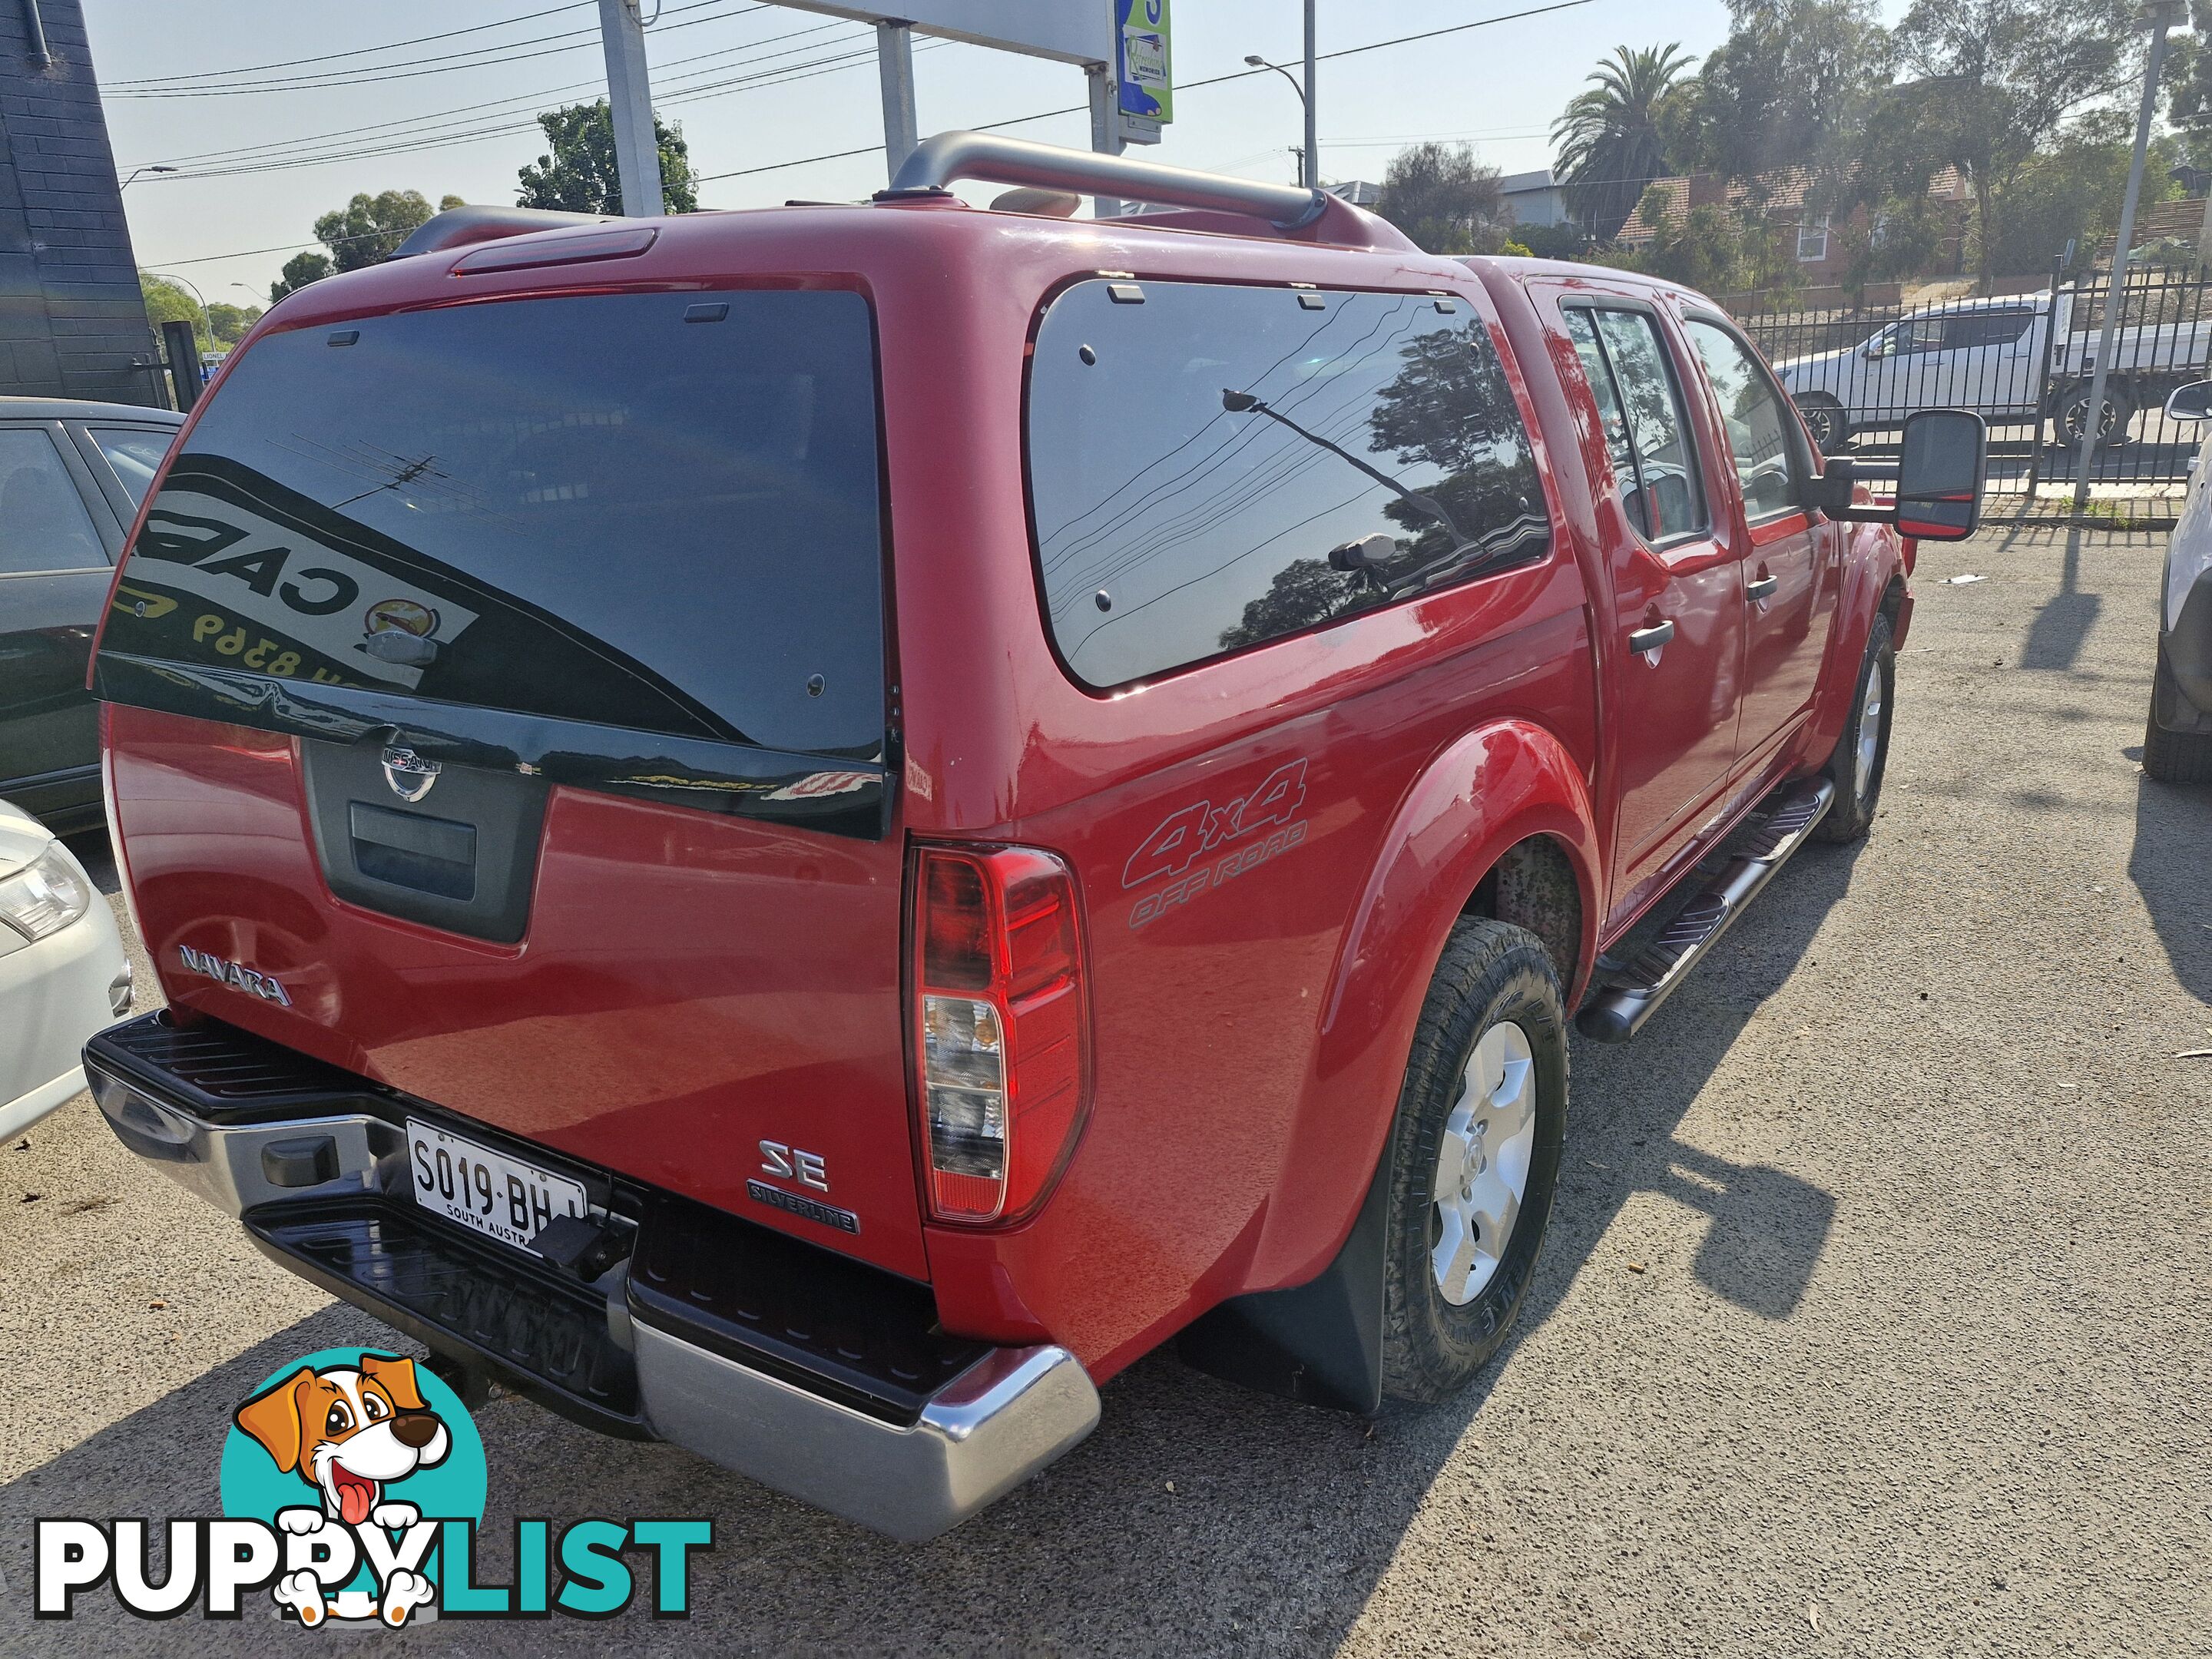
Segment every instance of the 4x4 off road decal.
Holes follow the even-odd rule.
[[[1123,885],[1127,890],[1164,878],[1177,878],[1170,884],[1139,900],[1131,910],[1129,927],[1141,927],[1161,915],[1302,843],[1309,826],[1298,815],[1305,800],[1305,757],[1280,764],[1249,793],[1218,807],[1201,799],[1169,815],[1146,836],[1125,865]],[[1217,859],[1208,856],[1224,848],[1229,849]]]

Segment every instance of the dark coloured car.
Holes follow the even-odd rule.
[[[87,828],[101,819],[97,704],[86,689],[88,653],[126,531],[183,417],[167,410],[138,406],[29,398],[0,398],[0,793],[62,834]]]

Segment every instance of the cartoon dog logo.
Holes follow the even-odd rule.
[[[453,1444],[447,1424],[423,1401],[412,1359],[363,1352],[357,1367],[335,1366],[318,1370],[305,1366],[246,1401],[234,1414],[237,1426],[266,1450],[282,1474],[295,1474],[320,1496],[320,1506],[283,1508],[275,1518],[281,1531],[305,1536],[331,1523],[404,1531],[422,1518],[416,1504],[387,1497],[387,1489],[417,1471],[443,1462]],[[279,1579],[272,1593],[279,1603],[295,1608],[305,1626],[319,1625],[336,1604],[327,1604],[315,1574],[302,1570]],[[431,1598],[434,1589],[420,1573],[398,1570],[386,1578],[379,1614],[392,1626],[402,1625],[410,1607]]]

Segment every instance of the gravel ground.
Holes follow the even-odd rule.
[[[2204,1654],[2212,1636],[2212,1468],[2208,1468],[2212,1060],[2174,1057],[2212,1043],[2212,793],[2148,784],[2138,768],[2161,538],[2033,527],[1928,550],[1905,655],[1885,811],[1868,844],[1802,854],[1634,1046],[1577,1049],[1565,1188],[1522,1327],[1475,1389],[1449,1408],[1390,1411],[1372,1425],[1244,1394],[1156,1355],[1106,1388],[1099,1432],[1045,1477],[933,1547],[895,1547],[669,1449],[603,1442],[511,1398],[483,1411],[494,1515],[715,1516],[719,1547],[698,1571],[695,1622],[433,1626],[382,1638],[390,1652],[594,1650],[1571,1654]],[[265,1371],[308,1349],[389,1336],[246,1249],[238,1234],[122,1152],[82,1098],[0,1153],[0,1649],[27,1651],[294,1650],[317,1639],[252,1613],[238,1626],[139,1624],[95,1593],[72,1626],[27,1619],[31,1516],[213,1513],[216,1450],[229,1409]]]

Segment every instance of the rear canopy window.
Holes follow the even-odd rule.
[[[775,749],[861,757],[878,754],[885,731],[876,385],[871,316],[861,296],[844,292],[727,292],[539,299],[460,306],[295,331],[264,338],[234,368],[167,475],[124,571],[102,651]]]
[[[1488,569],[1540,557],[1549,545],[1548,514],[1528,441],[1496,350],[1467,302],[1420,295],[1100,281],[1078,283],[1055,299],[1040,326],[1031,373],[1028,424],[1031,507],[1048,625],[1064,662],[1091,687],[1118,685],[1352,615]]]

